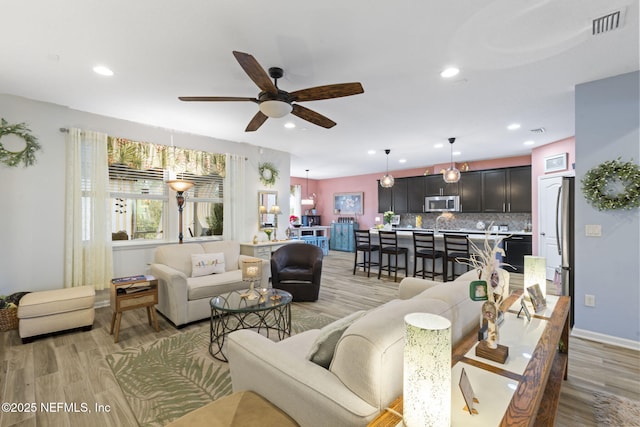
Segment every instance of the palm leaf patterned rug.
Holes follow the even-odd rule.
[[[161,426],[185,414],[232,392],[228,364],[216,360],[209,353],[209,325],[205,324],[201,327],[193,330],[157,340],[153,343],[136,348],[132,348],[110,354],[106,358],[140,426]],[[292,305],[292,334],[315,328],[319,328],[331,322],[332,319],[297,305]]]

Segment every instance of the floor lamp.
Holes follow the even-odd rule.
[[[182,244],[183,242],[183,208],[185,200],[184,192],[188,190],[194,186],[193,182],[181,180],[170,180],[166,182],[172,190],[176,191],[176,198],[178,206],[179,216],[179,243]]]

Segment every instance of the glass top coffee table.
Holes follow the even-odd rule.
[[[213,357],[224,362],[228,361],[223,352],[223,347],[228,333],[241,329],[255,329],[259,332],[264,329],[268,338],[270,329],[276,332],[279,340],[291,335],[291,313],[290,304],[292,300],[292,295],[286,291],[270,288],[259,288],[252,294],[247,290],[237,290],[211,298],[210,303],[211,311],[210,334],[210,352]]]

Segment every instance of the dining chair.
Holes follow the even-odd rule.
[[[379,230],[380,248],[380,264],[378,274],[378,279],[380,279],[383,270],[387,270],[389,278],[391,276],[391,272],[394,272],[394,281],[397,281],[397,276],[398,270],[405,270],[405,276],[407,276],[407,268],[408,248],[398,246],[397,231],[385,231]],[[398,264],[398,256],[404,256],[404,267],[400,267]],[[385,254],[387,257],[387,265],[383,266],[383,258]],[[393,264],[390,262],[393,256]]]

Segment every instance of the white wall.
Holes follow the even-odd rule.
[[[290,157],[288,153],[255,146],[182,133],[74,110],[66,107],[0,94],[0,116],[12,124],[25,122],[42,145],[42,150],[37,152],[37,163],[33,166],[11,168],[0,163],[0,295],[25,290],[32,291],[59,288],[63,287],[63,278],[65,174],[65,134],[58,129],[73,127],[98,131],[130,139],[169,145],[172,135],[175,146],[214,152],[239,154],[247,157],[246,195],[247,213],[241,218],[233,218],[243,222],[241,241],[249,241],[258,233],[257,192],[264,187],[258,179],[258,164],[267,161],[274,163],[281,172],[276,185],[267,189],[278,191],[279,202],[283,212],[289,212],[289,181]],[[130,243],[119,243],[114,250],[114,277],[144,273],[153,256],[154,247]],[[177,241],[177,209],[170,201],[169,218],[169,238]],[[288,221],[284,219],[280,223],[282,236]]]
[[[632,161],[637,164],[640,160],[639,107],[639,88],[640,72],[635,72],[576,86],[576,163],[575,292],[575,328],[604,336],[615,337],[637,344],[640,340],[640,209],[621,211],[599,211],[591,206],[582,195],[580,182],[588,170],[607,160],[620,158],[624,161]],[[588,223],[602,225],[602,237],[585,237],[585,227]],[[585,307],[584,294],[595,295],[596,307]]]

